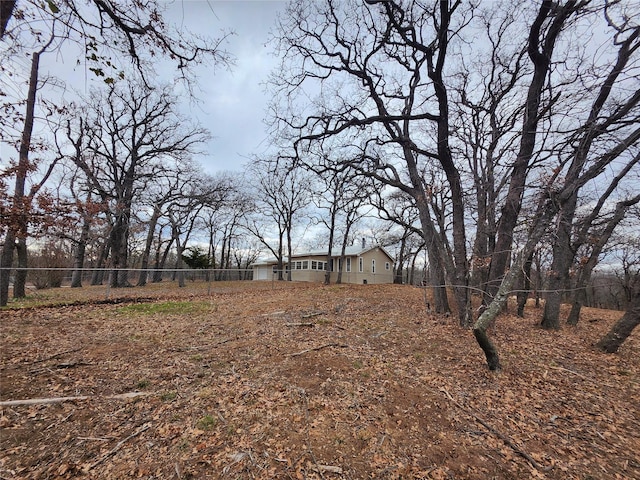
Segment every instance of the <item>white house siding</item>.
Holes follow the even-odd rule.
[[[273,269],[272,265],[253,265],[253,280],[272,280],[272,275]]]

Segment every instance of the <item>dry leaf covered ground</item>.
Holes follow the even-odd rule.
[[[549,333],[536,327],[541,312],[531,307],[523,320],[508,314],[501,317],[492,334],[500,350],[504,371],[489,373],[471,333],[459,328],[453,318],[441,318],[425,311],[424,290],[407,286],[324,286],[312,284],[246,282],[191,286],[183,290],[170,285],[110,291],[110,301],[104,301],[105,287],[40,291],[23,303],[1,311],[0,401],[81,396],[57,403],[0,406],[0,479],[101,478],[189,479],[212,478],[308,479],[421,478],[447,479],[530,478],[573,479],[640,478],[640,337],[635,331],[617,355],[602,355],[590,347],[622,313],[586,309],[579,326]],[[138,391],[132,399],[117,396]]]

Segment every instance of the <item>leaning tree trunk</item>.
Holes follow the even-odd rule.
[[[640,202],[640,194],[632,198],[618,202],[613,215],[608,221],[604,229],[597,235],[597,239],[593,245],[592,251],[586,261],[581,266],[576,285],[577,289],[574,295],[574,299],[570,313],[567,322],[570,325],[577,325],[581,309],[586,300],[586,289],[591,277],[592,272],[598,262],[599,257],[604,247],[608,241],[617,225],[621,222],[625,215],[628,208]]]
[[[537,246],[552,219],[558,211],[558,201],[554,198],[549,198],[541,206],[529,233],[528,239],[524,247],[517,257],[511,269],[506,273],[496,294],[491,302],[476,321],[473,327],[473,333],[480,347],[484,353],[490,370],[500,370],[501,366],[497,349],[490,339],[487,333],[488,328],[492,325],[505,306],[512,289],[525,263]]]
[[[624,315],[596,345],[596,348],[606,353],[616,353],[619,348],[632,332],[640,323],[640,289],[636,289],[636,293],[635,297],[629,305]]]

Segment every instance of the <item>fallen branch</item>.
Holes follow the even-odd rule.
[[[533,467],[539,471],[543,472],[551,470],[553,468],[551,467],[544,468],[534,459],[530,455],[517,445],[508,437],[491,426],[480,417],[473,412],[464,407],[454,399],[446,389],[440,387],[440,391],[444,393],[450,401],[460,409],[464,411],[473,417],[477,421],[499,438],[519,455],[526,459]]]
[[[82,347],[73,349],[61,352],[55,354],[45,358],[28,363],[32,365],[34,364],[41,363],[57,358],[66,354],[73,353],[82,350]]]
[[[308,322],[300,322],[296,323],[286,323],[285,326],[288,327],[314,327],[315,325],[314,323]]]
[[[146,423],[135,432],[122,440],[111,450],[103,455],[103,456],[92,464],[85,468],[86,473],[87,472],[93,469],[108,458],[115,454],[126,442],[142,433],[147,430],[151,427],[151,423]]]
[[[154,393],[144,392],[130,392],[127,393],[102,397],[82,396],[57,397],[45,398],[39,398],[19,400],[0,401],[0,407],[9,406],[17,406],[40,405],[60,403],[70,401],[75,401],[88,400],[92,398],[101,398],[118,400],[134,398],[141,396],[146,396],[151,395]]]
[[[93,364],[82,361],[73,361],[71,362],[67,362],[61,363],[56,365],[55,368],[59,369],[63,369],[74,368],[78,366],[89,366]]]
[[[343,473],[343,469],[341,467],[328,465],[316,464],[317,465],[312,465],[312,469],[320,473],[321,472],[326,472],[338,474],[342,474]]]
[[[327,313],[323,311],[316,311],[318,312],[313,312],[308,314],[302,315],[301,316],[302,319],[310,318],[312,317],[322,315]]]
[[[302,355],[309,352],[322,350],[322,349],[330,347],[336,347],[345,348],[348,346],[347,345],[335,343],[329,343],[320,346],[308,349],[303,350],[299,352],[288,354],[285,356],[293,357]]]

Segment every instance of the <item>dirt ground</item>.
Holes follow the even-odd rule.
[[[503,372],[490,373],[471,333],[458,327],[455,318],[439,317],[426,311],[424,290],[405,285],[325,285],[247,282],[193,285],[183,290],[172,284],[110,291],[106,301],[104,288],[42,290],[0,312],[1,359],[0,370],[0,479],[140,478],[147,479],[414,479],[629,479],[640,478],[640,332],[634,332],[617,355],[602,355],[591,347],[622,313],[586,308],[579,326],[549,333],[536,327],[542,311],[531,307],[523,320],[507,313],[500,318],[492,334],[501,354]],[[6,404],[9,400],[48,399],[53,403]]]

